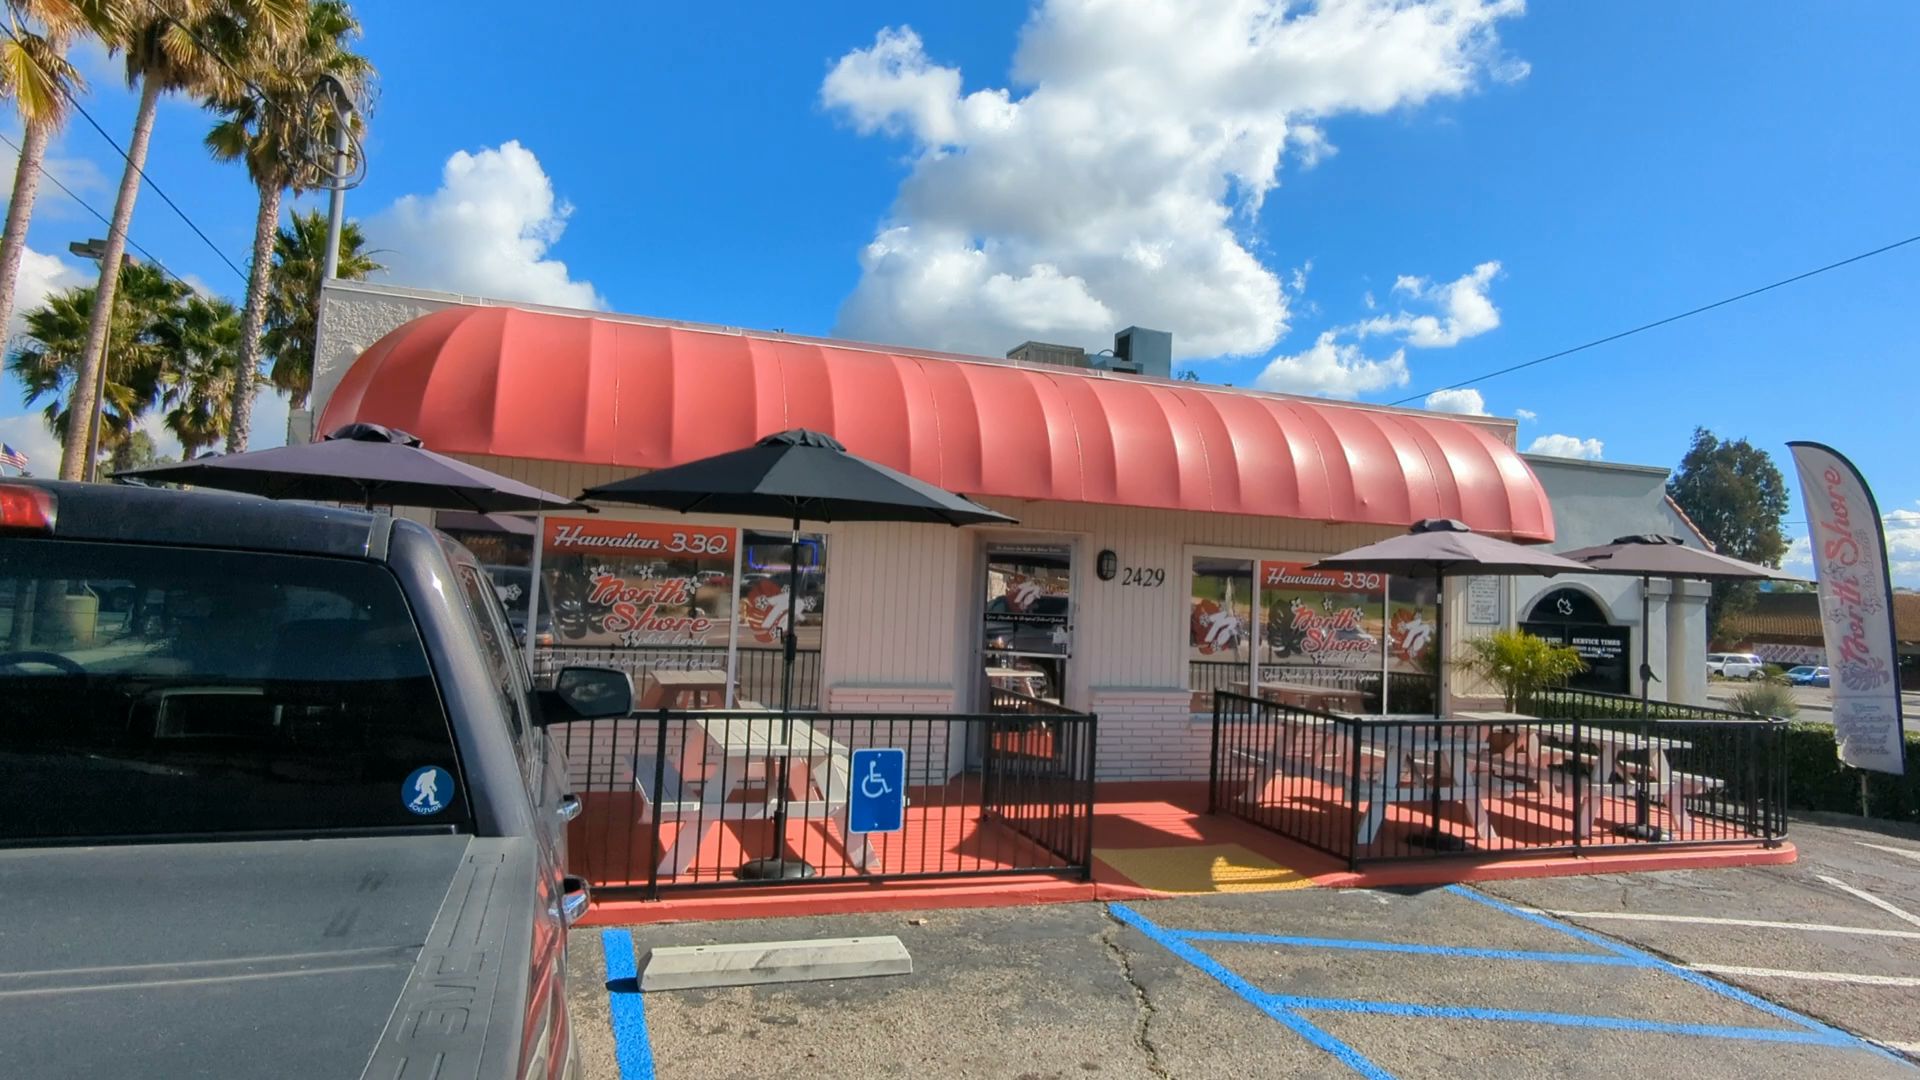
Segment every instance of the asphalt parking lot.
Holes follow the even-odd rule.
[[[1822,823],[1795,823],[1803,857],[1796,866],[1533,880],[1468,889],[1384,890],[1309,889],[1138,902],[692,924],[574,934],[574,1006],[589,1076],[634,1077],[1234,1077],[1273,1075],[1397,1077],[1684,1074],[1695,1080],[1723,1077],[1920,1076],[1901,1053],[1920,1054],[1920,830],[1869,831]],[[872,935],[896,934],[914,955],[915,973],[891,978],[638,995],[628,979],[653,945]]]
[[[1832,702],[1830,687],[1794,686],[1789,688],[1800,710],[1798,719],[1817,722],[1831,722]],[[1742,680],[1710,679],[1707,686],[1707,704],[1715,707],[1726,708],[1733,697],[1752,684]],[[1920,730],[1920,692],[1907,691],[1902,694],[1906,729],[1912,731]]]

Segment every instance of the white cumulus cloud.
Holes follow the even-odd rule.
[[[1882,519],[1890,571],[1895,585],[1911,588],[1920,588],[1920,511],[1909,509],[1898,509],[1884,513]],[[1791,536],[1788,549],[1782,561],[1782,569],[1812,581],[1817,572],[1813,562],[1811,545],[1808,535]]]
[[[591,283],[575,279],[565,263],[548,255],[564,231],[572,208],[556,196],[553,186],[535,154],[514,140],[495,148],[455,152],[444,164],[441,187],[429,195],[406,195],[365,222],[369,249],[381,249],[381,259],[388,267],[387,277],[397,284],[548,305],[598,309],[608,306]]]
[[[1256,378],[1256,386],[1262,389],[1300,394],[1352,399],[1367,392],[1406,385],[1409,377],[1403,350],[1397,350],[1385,359],[1369,359],[1356,344],[1337,342],[1333,330],[1320,335],[1313,346],[1298,354],[1274,357]]]
[[[1513,410],[1515,417],[1521,421],[1526,422],[1532,422],[1538,419],[1538,414],[1532,410],[1522,408]]]
[[[1489,415],[1483,396],[1478,390],[1469,388],[1439,390],[1428,395],[1425,400],[1425,408],[1434,411],[1476,416]]]
[[[1563,434],[1549,434],[1537,437],[1527,448],[1527,453],[1559,457],[1592,460],[1602,460],[1604,445],[1599,438],[1584,438]]]
[[[1340,114],[1376,114],[1471,90],[1490,67],[1513,69],[1499,54],[1495,23],[1522,10],[1521,0],[1328,0],[1308,7],[1276,0],[1140,0],[1041,0],[1021,33],[1009,86],[967,90],[961,70],[938,62],[912,28],[889,28],[839,59],[821,85],[821,102],[861,133],[892,135],[912,144],[911,168],[886,219],[860,257],[862,278],[841,309],[838,330],[847,336],[996,354],[1029,337],[1093,345],[1128,322],[1169,329],[1180,357],[1256,354],[1270,349],[1287,329],[1290,303],[1284,275],[1254,253],[1242,233],[1279,179],[1284,154],[1308,166],[1334,153],[1322,122]]]
[[[1500,271],[1501,264],[1495,260],[1479,264],[1469,273],[1451,282],[1435,285],[1426,279],[1403,275],[1397,278],[1393,291],[1412,301],[1430,304],[1437,309],[1437,314],[1402,311],[1393,315],[1376,316],[1358,325],[1356,332],[1362,337],[1379,334],[1397,335],[1409,346],[1420,348],[1444,348],[1495,329],[1500,325],[1499,311],[1488,296],[1488,288]]]
[[[26,247],[21,250],[22,260],[17,281],[13,308],[5,328],[6,340],[11,345],[23,331],[25,314],[41,307],[52,294],[80,285],[94,285],[98,275],[89,267]]]

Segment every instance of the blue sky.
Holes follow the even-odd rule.
[[[473,0],[449,19],[449,4],[361,4],[366,50],[382,71],[366,183],[348,198],[403,282],[696,320],[998,352],[1031,335],[1101,348],[1125,324],[1169,325],[1188,365],[1207,380],[1396,401],[1920,232],[1920,139],[1915,138],[1920,8],[1899,1],[1828,8],[1785,3],[1503,5],[1454,0],[1455,18],[1281,27],[1258,49],[1236,21],[1259,3],[1223,4],[1207,26],[1142,3],[1117,12],[1085,0],[866,5],[596,5],[597,13],[536,24],[522,5]],[[1856,459],[1889,512],[1902,580],[1920,585],[1920,484],[1906,425],[1920,388],[1911,324],[1920,277],[1920,244],[1742,304],[1484,384],[1436,404],[1522,417],[1521,442],[1671,467],[1697,424],[1754,441],[1782,458],[1788,438],[1825,440]],[[148,172],[237,264],[248,249],[254,199],[241,170],[211,164],[200,144],[207,118],[179,100],[162,108]],[[234,296],[241,281],[148,190],[132,233],[172,269]],[[119,173],[111,149],[78,119],[56,146],[57,169],[103,210]],[[103,230],[45,187],[29,247],[64,257],[65,243]],[[95,55],[89,110],[122,139],[134,106],[111,62]],[[12,382],[0,387],[0,436],[44,448]]]

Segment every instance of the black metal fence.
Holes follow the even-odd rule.
[[[787,720],[766,711],[662,711],[612,720],[575,722],[549,729],[572,766],[572,784],[584,808],[569,830],[569,864],[603,896],[657,896],[669,890],[841,880],[866,881],[1043,873],[1090,877],[1093,846],[1092,809],[1097,719],[1063,710],[1021,715],[873,713],[797,716]],[[905,757],[905,809],[897,832],[851,832],[854,793],[879,794],[885,778],[854,773],[855,750],[897,747]],[[742,878],[741,867],[756,859],[785,859],[790,876],[769,881]]]
[[[1635,700],[1578,692],[1552,699],[1568,717],[1533,718],[1363,719],[1221,692],[1215,694],[1210,806],[1344,859],[1350,864],[1457,854],[1486,855],[1576,852],[1630,845],[1778,842],[1786,836],[1784,721],[1701,710],[1713,714],[1640,721]],[[1622,715],[1620,702],[1633,704],[1635,713]]]
[[[1286,664],[1264,664],[1260,666],[1261,682],[1282,682],[1358,692],[1366,696],[1354,712],[1378,715],[1390,709],[1396,714],[1430,713],[1433,709],[1436,680],[1431,674],[1395,671],[1383,674],[1381,670]],[[1245,693],[1250,665],[1240,661],[1189,661],[1189,687],[1196,693],[1197,708],[1208,708],[1213,692]],[[1389,693],[1382,697],[1383,681]]]
[[[565,666],[593,666],[614,668],[632,675],[637,701],[646,701],[654,685],[650,677],[655,671],[708,671],[724,675],[728,665],[728,646],[560,646],[539,649],[535,655],[534,676],[549,677]],[[736,666],[737,702],[777,708],[781,690],[782,648],[753,646],[737,649]],[[799,649],[795,657],[792,709],[809,712],[820,709],[821,655],[819,649]]]

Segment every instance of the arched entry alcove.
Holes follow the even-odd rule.
[[[1632,693],[1632,628],[1613,625],[1605,609],[1591,594],[1576,586],[1564,586],[1549,590],[1536,600],[1520,624],[1520,629],[1557,643],[1575,647],[1588,668],[1568,682],[1572,688],[1620,694]]]

